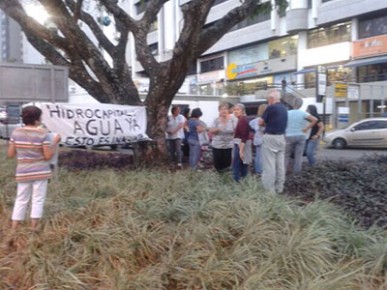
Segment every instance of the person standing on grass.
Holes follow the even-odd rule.
[[[200,108],[196,108],[192,110],[190,119],[188,121],[188,127],[189,131],[187,141],[188,139],[189,149],[189,164],[191,168],[191,169],[196,170],[201,156],[201,145],[199,139],[199,134],[205,131],[206,130],[202,123],[199,119],[202,115],[202,110],[201,112]]]
[[[212,140],[211,144],[213,155],[213,163],[216,170],[220,173],[227,171],[231,165],[233,142],[233,138],[237,123],[237,119],[232,117],[229,112],[229,105],[226,103],[221,103],[218,108],[219,112],[219,116],[214,121],[209,131],[212,135]]]
[[[35,231],[43,214],[43,209],[46,196],[48,181],[52,174],[50,167],[50,160],[55,153],[56,146],[60,141],[60,135],[57,133],[51,142],[49,131],[40,127],[42,112],[40,108],[33,106],[28,106],[22,109],[22,121],[25,126],[14,130],[10,138],[8,149],[8,158],[17,158],[16,174],[17,188],[17,194],[12,215],[12,229],[16,229],[20,222],[24,220],[30,199],[32,199],[31,208],[31,226]]]
[[[252,144],[250,138],[249,140],[250,130],[249,123],[245,111],[245,105],[239,103],[234,106],[234,114],[238,121],[237,125],[235,130],[233,143],[234,143],[232,159],[232,171],[234,180],[238,182],[243,178],[247,176],[249,163],[250,163],[252,158],[251,149]]]
[[[180,106],[172,106],[171,111],[172,115],[169,116],[168,119],[166,132],[167,136],[166,138],[169,151],[172,161],[176,163],[178,169],[182,169],[182,141],[184,138],[184,127],[186,120],[184,116],[180,114]]]
[[[261,174],[262,172],[262,165],[261,150],[261,146],[263,142],[264,129],[265,128],[259,125],[259,121],[261,118],[267,107],[267,104],[261,104],[258,108],[257,114],[257,118],[251,120],[249,124],[251,129],[254,131],[254,135],[253,144],[255,148],[254,169],[255,173],[257,174]]]
[[[307,112],[318,120],[317,121],[316,123],[312,128],[306,144],[306,154],[308,161],[309,166],[314,166],[316,162],[316,153],[318,149],[322,134],[323,134],[324,129],[324,125],[319,116],[317,112],[317,109],[315,105],[309,105],[307,108]]]
[[[259,122],[260,126],[265,126],[262,147],[262,182],[265,189],[273,193],[282,193],[284,187],[285,177],[285,151],[286,145],[285,136],[285,132],[288,120],[287,108],[280,102],[280,92],[277,88],[269,91],[267,98],[268,106]]]
[[[304,111],[300,109],[304,101],[298,97],[294,99],[293,109],[288,111],[288,121],[286,131],[286,140],[285,163],[285,168],[288,169],[291,157],[293,157],[293,172],[297,173],[301,172],[302,166],[302,160],[306,142],[306,138],[308,131],[317,123],[317,118]]]

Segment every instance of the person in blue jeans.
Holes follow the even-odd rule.
[[[239,103],[234,106],[234,114],[238,121],[235,131],[234,136],[234,140],[232,168],[233,178],[235,181],[239,182],[241,178],[247,177],[248,171],[248,165],[251,160],[251,140],[249,139],[250,131],[248,120],[245,113],[245,106]]]
[[[297,97],[294,101],[293,105],[293,109],[288,111],[288,121],[286,129],[286,140],[285,163],[285,168],[288,169],[289,163],[292,156],[293,156],[293,163],[292,170],[295,174],[301,172],[302,166],[302,162],[303,154],[306,142],[306,138],[307,134],[312,127],[316,124],[317,118],[306,112],[300,109],[303,103],[302,99]]]
[[[316,161],[316,153],[318,149],[320,141],[320,139],[323,133],[324,129],[324,125],[319,116],[317,112],[317,109],[315,105],[310,105],[307,107],[307,111],[310,115],[314,116],[317,120],[317,122],[311,129],[310,134],[307,140],[306,149],[306,155],[308,160],[308,164],[311,166],[315,165]]]
[[[199,119],[202,115],[202,110],[201,112],[200,108],[196,108],[192,110],[190,119],[188,121],[188,138],[187,138],[189,146],[189,165],[193,170],[197,169],[197,166],[200,159],[201,153],[201,146],[199,140],[199,134],[205,131],[206,129],[202,124]]]

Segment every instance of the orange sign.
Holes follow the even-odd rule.
[[[383,54],[387,54],[387,35],[378,35],[380,36],[376,36],[368,38],[355,41],[352,44],[353,51],[352,53],[353,58],[359,58],[377,55]]]

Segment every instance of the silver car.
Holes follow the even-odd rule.
[[[387,118],[367,118],[350,125],[347,128],[333,131],[327,133],[324,139],[325,142],[330,145],[337,149],[342,149],[346,147],[354,147],[387,148]]]

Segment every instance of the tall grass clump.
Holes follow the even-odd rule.
[[[72,172],[63,168],[59,169],[59,177],[50,181],[42,228],[38,233],[31,232],[26,224],[13,234],[9,233],[9,219],[15,193],[15,184],[12,179],[14,162],[3,159],[0,165],[1,207],[0,289],[70,289],[74,290],[105,289],[216,289],[319,290],[336,289],[367,290],[386,289],[386,232],[379,228],[360,229],[353,223],[335,206],[323,201],[319,201],[303,204],[295,200],[266,193],[256,179],[251,177],[238,184],[234,183],[229,176],[221,176],[211,171],[205,172],[149,170],[118,171],[111,169],[103,169]]]

